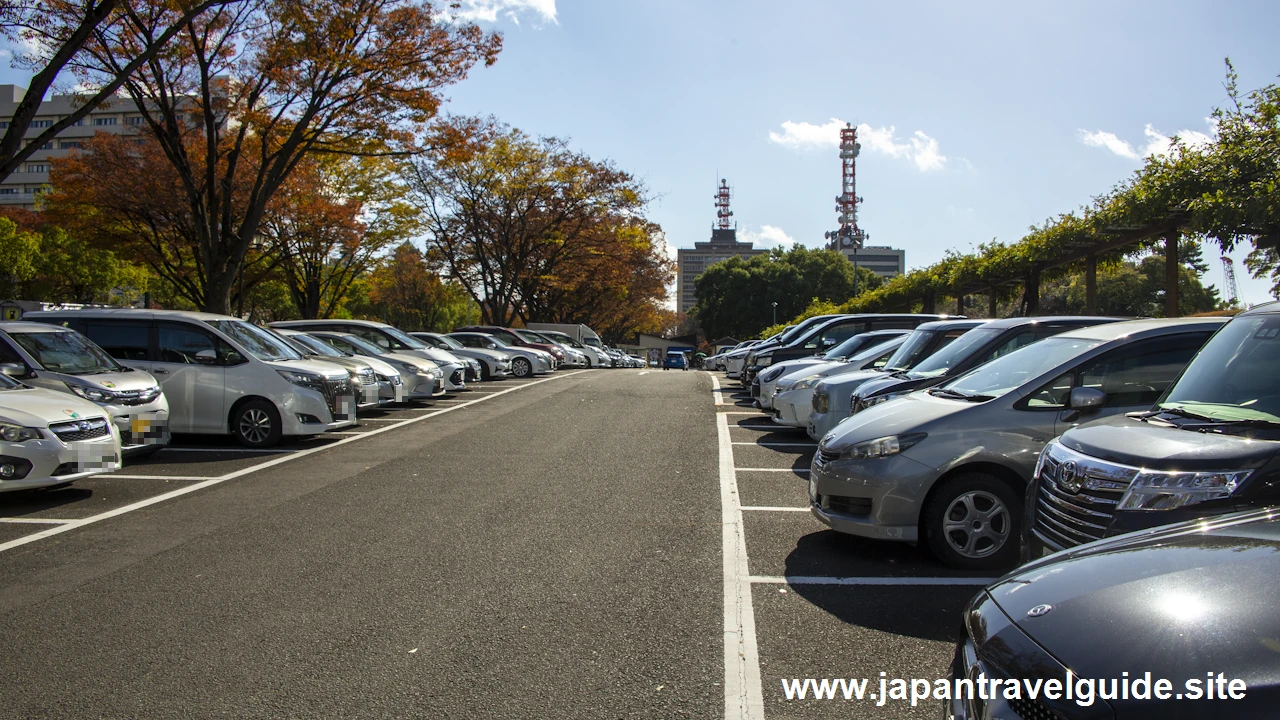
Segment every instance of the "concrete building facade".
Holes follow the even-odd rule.
[[[694,290],[694,281],[712,264],[734,257],[745,259],[766,253],[767,250],[754,248],[753,243],[736,241],[736,228],[712,229],[712,236],[710,242],[695,242],[693,249],[678,248],[677,259],[678,270],[676,296],[676,312],[685,313],[696,304],[696,296]]]
[[[54,141],[46,144],[35,153],[16,171],[0,182],[0,205],[34,209],[37,195],[49,183],[49,159],[62,157],[77,149],[97,132],[123,133],[132,131],[143,123],[135,105],[128,99],[120,98],[100,105],[80,121],[60,133]],[[33,137],[80,107],[81,98],[74,95],[53,95],[41,105],[26,136]],[[10,84],[0,84],[0,131],[6,130],[18,104],[25,95],[25,88]]]
[[[905,251],[886,246],[865,246],[857,250],[856,257],[856,266],[867,268],[883,278],[887,279],[905,273]],[[838,251],[853,263],[855,259],[853,248],[842,248]]]

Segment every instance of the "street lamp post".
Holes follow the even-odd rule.
[[[779,304],[775,301],[772,302],[773,316],[773,320],[772,324],[775,325],[777,324],[776,317],[776,309]]]

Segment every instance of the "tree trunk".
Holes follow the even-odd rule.
[[[1179,258],[1178,249],[1179,233],[1175,231],[1165,235],[1165,317],[1170,318],[1180,317],[1178,288],[1179,268]]]

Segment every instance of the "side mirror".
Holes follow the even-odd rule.
[[[1070,392],[1068,399],[1068,408],[1077,411],[1087,411],[1097,409],[1105,404],[1107,397],[1105,393],[1095,388],[1087,387],[1075,387]]]
[[[217,360],[216,351],[209,349],[197,351],[195,355],[198,364],[202,364],[211,365],[216,364]]]
[[[20,363],[0,363],[0,373],[9,376],[19,378],[26,377],[28,372],[24,364]]]
[[[829,338],[825,338],[822,342],[822,347],[827,348],[833,347],[837,344],[835,339]]]

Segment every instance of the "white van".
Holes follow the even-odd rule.
[[[175,433],[230,434],[246,447],[263,448],[276,445],[285,437],[309,436],[355,424],[355,400],[347,369],[330,363],[306,359],[271,333],[236,317],[197,312],[120,309],[85,309],[28,312],[23,319],[71,327],[90,338],[124,365],[147,371],[158,379],[170,406],[170,430]]]
[[[22,381],[26,385],[75,395],[96,404],[106,412],[119,431],[124,456],[148,454],[164,447],[169,441],[169,406],[157,381],[146,372],[122,365],[90,340],[74,330],[42,323],[19,321],[0,323],[0,371]]]

